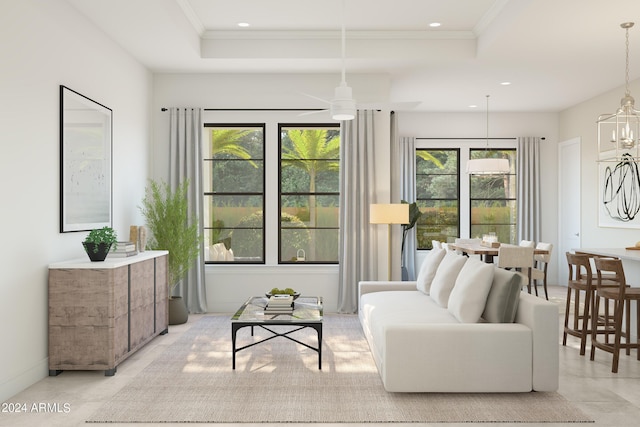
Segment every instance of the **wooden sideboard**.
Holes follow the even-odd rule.
[[[134,256],[123,258],[108,258],[102,262],[90,262],[88,258],[57,263],[49,265],[49,343],[48,347],[49,375],[54,376],[65,370],[104,370],[106,376],[115,375],[117,365],[156,336],[168,332],[168,298],[167,251],[146,251]]]

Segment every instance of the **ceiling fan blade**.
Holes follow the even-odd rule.
[[[319,110],[309,111],[298,114],[298,116],[305,116],[322,113],[327,112],[330,110],[328,109],[321,109],[323,110]]]
[[[316,96],[303,92],[300,93],[302,94],[313,99],[315,99],[325,103],[331,105],[331,101]]]

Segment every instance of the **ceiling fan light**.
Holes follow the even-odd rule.
[[[332,119],[339,121],[349,120],[353,120],[355,117],[355,108],[346,107],[346,108],[332,104],[331,109],[331,115]]]
[[[472,159],[467,161],[467,173],[475,175],[502,175],[510,173],[510,167],[508,159],[484,158]]]
[[[355,101],[352,97],[352,89],[343,82],[341,85],[335,88],[334,99],[332,100],[330,109],[332,119],[340,121],[345,120],[353,120],[355,117],[356,109],[356,105]]]

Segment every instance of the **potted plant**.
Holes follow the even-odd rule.
[[[168,250],[169,314],[169,324],[174,325],[184,323],[188,320],[188,312],[182,297],[173,295],[174,289],[184,278],[193,265],[199,254],[202,237],[199,228],[197,215],[189,215],[187,194],[189,183],[186,179],[173,192],[168,183],[162,182],[150,181],[140,208],[150,232],[147,246],[151,249]]]
[[[406,237],[410,229],[412,229],[417,223],[422,214],[418,207],[416,202],[412,202],[414,203],[409,204],[409,223],[402,225],[403,234],[402,232],[401,255],[402,265],[401,269],[402,273],[402,280],[408,280],[408,273],[406,268],[404,265],[404,250]],[[409,203],[406,201],[401,199],[401,203]]]
[[[91,261],[104,261],[109,251],[117,247],[117,234],[113,228],[106,226],[102,228],[91,230],[83,242],[83,246]]]

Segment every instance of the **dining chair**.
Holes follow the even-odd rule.
[[[613,357],[612,366],[612,372],[617,374],[618,370],[620,349],[624,348],[629,356],[631,348],[637,350],[637,360],[640,360],[640,335],[635,343],[631,342],[630,336],[631,310],[631,302],[636,301],[636,330],[640,332],[640,316],[638,312],[640,297],[640,288],[631,287],[627,284],[621,259],[599,258],[594,259],[598,278],[597,282],[594,309],[594,313],[598,313],[601,300],[612,300],[614,304],[613,324],[614,336],[613,343],[602,341],[598,338],[598,334],[592,331],[590,360],[594,360],[596,348],[612,353]],[[616,285],[611,285],[613,279],[603,280],[604,271],[615,275]],[[621,327],[625,316],[625,329]],[[620,342],[622,337],[626,338],[624,343]],[[607,317],[606,322],[610,321]]]
[[[535,243],[534,241],[526,240],[521,240],[519,244],[519,246],[530,247],[535,247]]]
[[[432,240],[432,249],[441,249],[442,247],[442,243],[440,241],[436,240]]]
[[[505,244],[501,244],[498,250],[498,267],[508,269],[516,270],[521,276],[524,282],[526,283],[528,291],[531,295],[531,271],[533,267],[534,257],[533,259],[534,248],[516,245]]]
[[[537,281],[542,279],[545,297],[548,301],[547,276],[547,272],[553,248],[553,245],[549,243],[539,242],[534,249],[547,250],[548,254],[534,254],[534,267],[532,270],[532,277],[531,277],[534,287],[536,296],[538,296]]]

